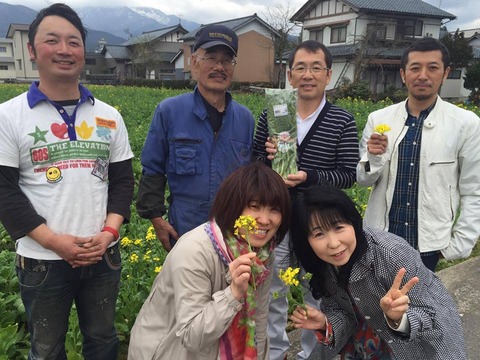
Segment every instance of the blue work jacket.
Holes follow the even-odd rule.
[[[227,104],[219,132],[215,135],[212,128],[204,102],[197,88],[193,92],[166,99],[159,104],[154,114],[152,123],[142,153],[143,175],[165,175],[170,189],[170,205],[168,213],[169,221],[180,235],[208,220],[208,213],[221,182],[232,172],[242,165],[249,163],[251,154],[254,128],[254,120],[250,111],[245,107],[232,100],[231,95],[227,93]]]

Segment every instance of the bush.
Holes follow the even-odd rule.
[[[347,97],[359,99],[364,100],[370,100],[372,95],[372,94],[369,88],[368,82],[362,80],[355,83],[350,82],[350,79],[344,78],[341,83],[339,87],[334,91],[333,96],[333,100]]]
[[[386,88],[384,92],[377,95],[377,100],[382,100],[389,99],[393,101],[395,103],[405,100],[408,96],[408,92],[406,88],[407,87],[398,88],[393,85],[391,85]]]
[[[28,332],[26,329],[26,319],[24,307],[19,294],[19,286],[18,279],[15,273],[14,259],[16,254],[12,251],[7,250],[0,252],[0,355],[6,355],[5,359],[19,359],[26,358],[29,349]]]
[[[196,83],[191,80],[169,80],[147,79],[129,79],[121,80],[121,85],[128,86],[142,87],[155,88],[180,89],[193,89]]]

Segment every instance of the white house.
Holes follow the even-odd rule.
[[[291,21],[303,23],[302,40],[314,39],[323,43],[329,48],[333,55],[332,80],[327,89],[331,89],[337,87],[343,78],[353,80],[358,73],[359,79],[368,80],[372,93],[381,93],[389,86],[402,87],[399,71],[401,54],[412,40],[428,36],[439,38],[441,26],[445,20],[454,20],[455,16],[434,6],[419,0],[309,0],[292,16]]]
[[[15,65],[13,50],[13,39],[0,38],[0,80],[12,79],[16,78]]]
[[[38,72],[36,62],[30,60],[27,44],[28,42],[28,31],[29,25],[23,24],[10,24],[9,28],[7,32],[6,39],[12,41],[12,53],[14,64],[15,76],[10,77],[20,80],[30,81],[33,80],[38,79]]]
[[[465,67],[461,69],[456,69],[451,71],[447,80],[444,84],[442,88],[441,93],[442,97],[461,100],[466,100],[469,96],[471,91],[465,88],[464,87],[464,78],[466,71]],[[480,29],[471,29],[467,30],[458,30],[464,33],[464,37],[468,40],[468,44],[472,47],[473,53],[473,61],[480,61]]]

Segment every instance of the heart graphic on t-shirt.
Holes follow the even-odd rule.
[[[67,131],[68,131],[67,126],[64,122],[63,124],[54,123],[51,126],[51,130],[53,134],[57,137],[61,139],[67,139],[68,137]]]

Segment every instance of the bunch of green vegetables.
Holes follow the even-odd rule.
[[[297,138],[296,115],[297,91],[288,89],[265,89],[265,99],[268,118],[268,125],[270,140],[275,145],[277,152],[272,162],[272,168],[284,178],[287,178],[288,175],[297,173]]]

